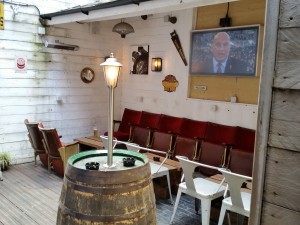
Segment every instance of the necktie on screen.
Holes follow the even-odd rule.
[[[222,65],[223,64],[219,63],[217,65],[217,73],[222,73]]]

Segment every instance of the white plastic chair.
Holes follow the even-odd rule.
[[[201,202],[201,209],[202,225],[209,225],[210,219],[211,201],[222,196],[225,191],[225,187],[223,186],[224,178],[220,184],[203,178],[199,177],[194,178],[193,176],[195,168],[200,166],[212,169],[218,170],[219,168],[207,165],[192,161],[185,157],[181,156],[176,156],[182,166],[184,178],[185,182],[180,183],[176,199],[172,216],[170,222],[172,224],[179,202],[182,193],[184,193],[200,200]]]
[[[118,143],[126,144],[127,150],[138,152],[141,150],[145,150],[145,151],[162,155],[166,155],[160,164],[158,164],[150,162],[151,173],[152,175],[152,179],[154,178],[166,176],[167,177],[168,189],[170,197],[170,201],[172,205],[173,204],[173,200],[171,192],[170,178],[169,173],[169,169],[163,165],[167,159],[168,157],[168,153],[161,151],[156,150],[143,147],[142,147],[135,143],[126,142],[118,141]]]
[[[251,195],[250,193],[242,192],[241,191],[241,187],[243,183],[247,180],[252,180],[252,178],[250,177],[234,173],[231,172],[225,169],[219,169],[219,170],[223,175],[228,185],[229,190],[230,194],[230,197],[226,197],[223,199],[218,225],[222,225],[225,217],[226,210],[238,213],[238,214],[249,217],[250,213]]]
[[[105,149],[108,150],[108,136],[100,135],[100,137],[103,143]],[[113,139],[113,150],[117,144],[117,140],[114,136]]]

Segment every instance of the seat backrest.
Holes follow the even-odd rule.
[[[225,169],[219,169],[219,170],[223,175],[224,176],[229,188],[231,200],[232,200],[232,204],[237,207],[244,208],[244,207],[241,195],[241,187],[244,182],[248,180],[252,180],[252,178],[247,176],[242,175],[235,173],[233,173]]]
[[[25,118],[24,123],[26,125],[29,135],[30,140],[32,147],[35,151],[39,150],[40,151],[45,151],[45,148],[43,144],[42,139],[43,138],[42,134],[39,129],[38,126],[39,123],[35,122],[29,122],[27,118],[26,120]]]
[[[161,115],[159,126],[159,129],[157,129],[161,132],[165,132],[166,133],[171,132],[177,134],[179,134],[181,127],[181,126],[183,122],[183,118],[176,117],[165,115]]]
[[[181,156],[176,156],[176,157],[179,161],[183,170],[183,173],[187,188],[192,191],[196,192],[196,190],[194,182],[194,177],[193,175],[195,171],[195,168],[200,166],[201,167],[208,168],[206,169],[216,170],[216,174],[219,168],[217,167],[207,165],[193,161],[190,160],[185,157]]]
[[[236,130],[237,132],[237,127],[224,125],[213,123],[208,122],[205,134],[205,141],[206,141],[218,144],[233,144],[235,140]]]
[[[182,125],[180,129],[180,135],[184,137],[193,139],[196,138],[204,139],[205,135],[206,129],[208,122],[192,120],[190,119],[184,118],[183,121]]]
[[[225,165],[226,157],[226,146],[225,146],[221,144],[217,144],[204,141],[202,141],[199,153],[199,162],[205,164],[216,167],[222,167]],[[205,175],[207,176],[211,176],[217,173],[218,171],[205,168],[200,168],[200,172]]]
[[[39,129],[41,132],[43,136],[43,139],[45,143],[47,149],[50,156],[55,157],[61,158],[60,154],[58,150],[62,145],[56,129],[54,128],[44,128],[39,125]]]
[[[196,139],[192,139],[180,136],[177,136],[175,142],[173,153],[173,156],[178,155],[184,156],[191,160],[195,160],[197,158],[198,154],[199,147],[198,146],[198,140]]]
[[[134,126],[132,129],[130,142],[136,143],[141,146],[145,147],[149,145],[150,139],[152,135],[152,133],[150,129],[143,127],[138,126]]]
[[[170,153],[173,151],[173,146],[175,137],[170,133],[166,133],[158,131],[153,132],[152,143],[150,143],[151,148],[153,149],[157,149],[157,150],[165,152]]]
[[[228,165],[229,166],[227,166],[229,170],[235,173],[241,174],[247,176],[252,176],[253,160],[254,153],[246,151],[239,149],[231,149],[229,154]]]
[[[142,112],[140,111],[133,110],[131,109],[125,108],[124,111],[120,125],[118,129],[118,131],[124,132],[125,133],[129,133],[130,131],[130,125],[128,124],[139,124]]]
[[[152,113],[144,111],[142,111],[141,117],[139,125],[140,126],[144,128],[158,129],[159,128],[159,124],[161,116],[161,114]]]
[[[100,137],[103,143],[105,149],[108,150],[109,141],[108,136],[102,135],[100,135]],[[114,136],[113,138],[113,149],[114,149],[117,143],[117,140]]]
[[[250,129],[241,127],[237,127],[237,131],[235,137],[235,139],[233,145],[234,148],[241,149],[245,150],[249,152],[254,152],[255,138],[255,130]]]

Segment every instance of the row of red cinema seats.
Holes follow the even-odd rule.
[[[255,137],[255,131],[253,130],[237,126],[229,126],[208,122],[192,120],[186,118],[182,118],[161,114],[152,113],[144,111],[138,111],[125,108],[118,130],[114,132],[114,136],[119,140],[137,143],[141,146],[168,152],[170,158],[175,159],[175,155],[182,155],[199,162],[218,167],[227,167],[232,171],[243,175],[252,176],[252,168]],[[212,175],[216,172],[208,169],[202,169],[201,172],[205,175]]]

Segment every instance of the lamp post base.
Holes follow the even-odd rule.
[[[117,165],[115,163],[111,163],[113,164],[109,166],[106,162],[104,165],[103,163],[103,167],[106,168],[115,168]]]

